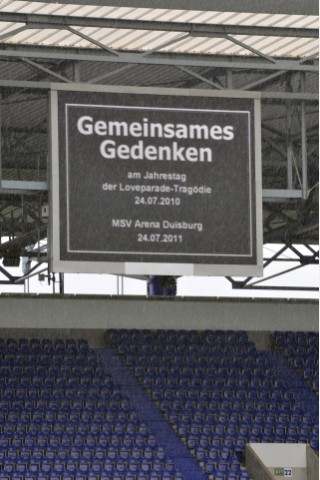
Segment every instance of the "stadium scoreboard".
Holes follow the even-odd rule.
[[[82,85],[55,85],[51,92],[51,142],[52,146],[51,193],[51,269],[56,272],[109,273],[143,275],[261,275],[262,252],[260,103],[259,94],[242,92],[165,89],[147,89],[123,87],[101,87]]]

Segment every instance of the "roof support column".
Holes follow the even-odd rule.
[[[231,69],[227,69],[226,72],[226,79],[227,89],[232,89],[233,87],[233,76],[232,71]]]
[[[301,101],[301,145],[302,153],[301,151],[302,167],[302,195],[303,199],[308,199],[308,183],[307,160],[307,152],[306,119],[306,105],[305,101]],[[305,76],[304,72],[301,72],[301,88],[304,93],[305,90]]]
[[[292,106],[289,100],[286,104],[287,129],[287,188],[289,189],[293,189],[293,158],[292,135]]]
[[[81,81],[80,76],[80,66],[79,62],[74,62],[73,67],[73,74],[74,80],[75,82],[79,82]]]

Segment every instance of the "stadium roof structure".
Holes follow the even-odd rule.
[[[312,245],[318,244],[319,221],[318,208],[319,171],[318,162],[318,1],[303,2],[296,0],[273,0],[266,2],[255,0],[158,0],[156,9],[150,0],[82,0],[38,1],[2,0],[0,4],[0,85],[1,107],[0,200],[0,255],[4,260],[0,269],[0,283],[20,282],[7,270],[22,255],[33,257],[40,263],[47,261],[47,254],[37,244],[47,237],[48,191],[49,186],[48,95],[52,83],[82,83],[96,85],[114,85],[226,90],[260,91],[262,100],[262,131],[263,219],[264,243],[279,243],[294,252],[299,266],[318,262],[318,253]],[[304,245],[304,254],[296,245]]]
[[[148,7],[148,2],[132,2],[128,2],[131,6],[125,6],[125,2],[113,2],[114,6],[104,6],[104,2],[78,2],[46,2],[4,1],[0,3],[1,21],[1,40],[7,45],[36,46],[102,49],[120,58],[120,52],[131,51],[153,53],[158,52],[203,55],[255,55],[275,63],[270,57],[304,58],[316,55],[318,50],[317,33],[318,18],[315,11],[307,15],[298,8],[293,10],[301,13],[279,13],[284,9],[279,8],[272,13],[262,10],[254,13],[250,12],[226,11],[221,2],[193,2],[198,10],[178,7],[179,2],[174,5],[164,7],[160,6],[170,2],[157,2],[157,9]],[[221,4],[218,12],[213,9],[214,3]],[[198,9],[202,3],[204,7]]]

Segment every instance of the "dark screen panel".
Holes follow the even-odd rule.
[[[86,262],[121,262],[220,265],[256,265],[257,261],[254,116],[254,98],[216,98],[218,97],[137,94],[133,93],[58,91],[59,218],[60,260]]]

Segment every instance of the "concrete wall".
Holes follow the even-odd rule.
[[[307,465],[306,460],[306,444],[286,444],[282,443],[274,444],[250,443],[250,446],[253,450],[267,467],[283,467],[287,466],[289,467],[306,468]]]
[[[194,329],[200,330],[211,329],[226,329],[243,330],[254,332],[281,330],[319,331],[318,320],[318,301],[263,299],[202,299],[171,297],[160,298],[96,296],[24,295],[13,295],[1,294],[0,299],[0,328],[21,329],[93,329],[104,330],[109,328]]]
[[[245,466],[251,478],[255,480],[273,480],[273,477],[269,470],[263,463],[259,456],[248,443],[245,448]]]
[[[307,480],[319,480],[319,458],[314,451],[308,444],[306,453],[307,459]]]
[[[251,443],[246,448],[246,466],[250,474],[257,480],[271,478],[269,479],[275,480],[280,479],[280,474],[275,470],[280,469],[290,469],[292,473],[292,477],[296,480],[307,480],[307,467],[306,444],[267,444]],[[268,471],[268,477],[266,471]]]

